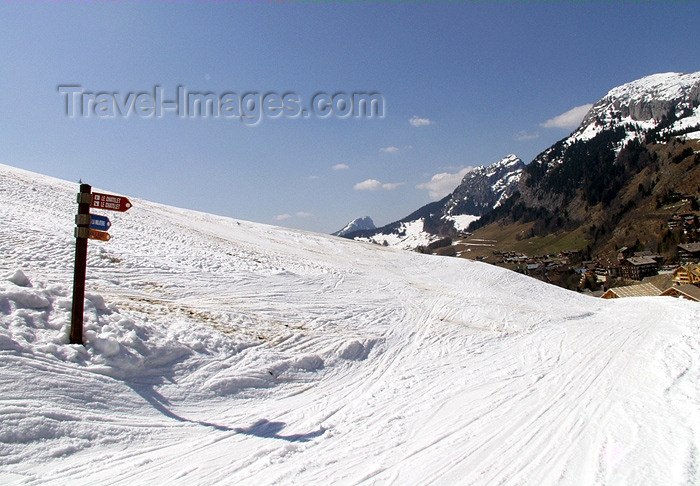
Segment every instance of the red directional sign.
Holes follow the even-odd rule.
[[[88,238],[90,239],[104,241],[109,241],[111,237],[110,236],[108,232],[91,229],[89,229],[89,233]]]
[[[92,202],[91,207],[94,208],[123,212],[129,210],[132,206],[128,198],[123,196],[118,196],[100,193],[92,193]]]

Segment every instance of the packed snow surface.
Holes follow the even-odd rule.
[[[394,232],[386,233],[378,233],[368,237],[357,236],[355,241],[368,242],[386,246],[387,245],[402,250],[412,250],[420,246],[426,246],[432,242],[438,240],[440,237],[424,231],[424,218],[400,223],[399,227]]]
[[[572,293],[493,266],[452,258],[431,256],[178,209],[131,198],[134,206],[127,214],[112,214],[111,242],[89,242],[84,346],[68,344],[74,244],[73,233],[76,185],[0,165],[0,484],[517,484],[698,484],[700,477],[700,304],[659,297],[603,301]]]

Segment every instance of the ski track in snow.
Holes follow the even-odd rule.
[[[0,484],[21,484],[441,484],[698,484],[700,480],[700,305],[660,297],[602,301],[572,293],[486,264],[419,254],[168,207],[132,198],[135,207],[126,214],[110,214],[112,242],[89,242],[84,348],[67,344],[74,247],[73,231],[76,185],[0,165],[0,277],[0,400]],[[21,279],[20,269],[32,286],[16,285]]]

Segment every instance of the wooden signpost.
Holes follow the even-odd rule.
[[[76,242],[75,263],[70,338],[70,344],[83,344],[83,321],[88,239],[103,241],[109,241],[111,236],[106,232],[111,226],[110,219],[104,216],[90,214],[90,207],[102,209],[123,212],[133,207],[127,197],[91,192],[91,186],[87,184],[80,184],[80,191],[77,196],[78,212],[75,219],[76,223],[75,234]]]
[[[124,212],[131,208],[131,204],[128,198],[121,196],[117,196],[100,193],[92,193],[92,200],[91,207],[101,209],[111,210],[120,212]]]
[[[104,231],[95,230],[91,228],[89,230],[88,238],[90,239],[104,241],[108,241],[111,239],[110,234]]]

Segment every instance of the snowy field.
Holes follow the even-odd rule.
[[[332,237],[250,223],[164,206],[133,198],[134,208],[124,214],[112,213],[112,242],[89,242],[85,346],[68,345],[74,246],[75,185],[0,165],[0,484],[417,484],[605,484],[660,485],[700,484],[700,305],[668,298],[632,298],[606,302],[566,291],[493,266],[459,259],[423,255]]]

